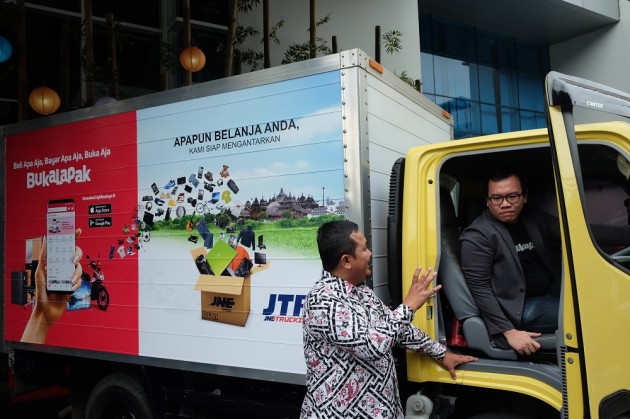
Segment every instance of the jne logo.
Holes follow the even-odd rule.
[[[282,294],[270,294],[269,298],[268,307],[263,310],[263,315],[268,316],[272,316],[279,308],[278,316],[290,316],[297,317],[301,315],[304,300],[306,296],[304,295]]]
[[[235,301],[234,298],[228,297],[219,297],[215,296],[213,300],[210,304],[210,306],[214,306],[219,307],[230,309],[235,305]]]

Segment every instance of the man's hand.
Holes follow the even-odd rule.
[[[421,265],[415,269],[411,285],[406,296],[403,301],[404,304],[412,308],[414,312],[420,308],[428,299],[440,290],[442,286],[439,285],[429,290],[428,287],[435,278],[438,272],[432,272],[432,268],[427,268],[423,273]]]
[[[35,282],[36,286],[35,295],[35,304],[31,316],[23,334],[21,341],[37,343],[43,343],[48,330],[52,324],[56,322],[64,312],[71,294],[67,293],[48,293],[46,285],[46,267],[47,257],[46,238],[42,238],[42,244],[35,276]],[[72,290],[75,291],[81,286],[82,267],[80,263],[82,256],[82,251],[80,247],[75,247],[75,252],[73,256],[73,261],[75,265],[75,270],[72,275]],[[75,233],[76,240],[81,236],[81,229],[77,229]]]
[[[521,355],[529,355],[533,354],[540,349],[541,345],[532,338],[540,337],[541,333],[523,331],[512,329],[502,333],[508,341],[509,345]]]
[[[459,365],[470,362],[474,362],[478,360],[478,358],[472,356],[455,354],[447,351],[445,354],[444,358],[440,361],[443,367],[448,370],[453,380],[457,379],[455,369]]]

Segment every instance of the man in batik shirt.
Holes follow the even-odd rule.
[[[302,407],[301,418],[385,418],[404,419],[400,399],[394,361],[391,351],[395,345],[423,353],[441,363],[455,380],[455,366],[478,359],[448,352],[445,347],[411,324],[414,314],[441,286],[427,289],[437,274],[429,268],[422,272],[421,266],[415,271],[410,289],[402,304],[392,311],[383,303],[364,282],[372,274],[369,267],[371,255],[366,238],[355,223],[348,221],[332,221],[321,226],[318,231],[317,240],[324,271],[321,278],[308,294],[304,308],[303,338],[305,359],[307,366],[307,391]]]

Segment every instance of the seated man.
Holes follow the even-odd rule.
[[[533,339],[543,333],[552,333],[557,329],[559,305],[557,280],[560,269],[560,233],[557,219],[546,213],[525,207],[527,200],[527,192],[516,173],[496,171],[489,178],[487,184],[487,208],[460,236],[462,269],[471,293],[496,344],[505,349],[511,347],[522,355],[530,355],[540,349],[540,344]]]
[[[540,349],[540,344],[533,339],[543,333],[554,333],[558,326],[559,298],[561,265],[560,232],[558,219],[549,214],[533,208],[527,208],[527,190],[516,172],[497,170],[487,180],[486,210],[465,229],[460,237],[461,249],[461,267],[472,295],[494,341],[499,347],[506,349],[511,347],[521,355],[531,355]],[[593,234],[600,243],[628,245],[630,241],[630,226],[592,225]]]

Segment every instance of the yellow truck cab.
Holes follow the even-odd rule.
[[[388,242],[390,285],[393,306],[398,304],[407,289],[416,266],[436,266],[438,273],[436,281],[444,289],[416,313],[414,324],[448,346],[450,351],[478,356],[480,361],[460,366],[456,382],[432,360],[412,352],[406,352],[406,381],[421,390],[407,399],[407,418],[420,418],[430,404],[431,417],[630,418],[630,359],[624,351],[630,344],[630,247],[608,245],[597,241],[592,234],[591,225],[628,226],[630,219],[630,123],[630,95],[598,84],[553,72],[547,76],[547,110],[548,130],[523,131],[448,142],[413,148],[393,166],[390,187]],[[459,235],[486,207],[484,188],[489,170],[498,166],[511,168],[521,173],[528,185],[528,204],[559,218],[561,237],[560,311],[557,333],[543,336],[541,350],[533,357],[521,357],[513,350],[500,349],[493,343],[467,286],[459,265]],[[604,118],[614,117],[625,121],[576,124],[578,109],[599,111]]]

